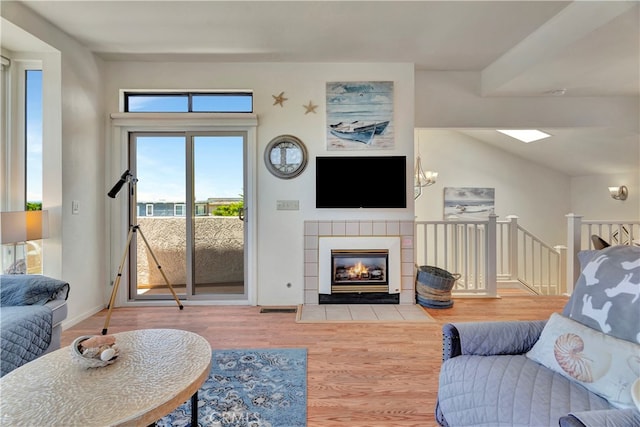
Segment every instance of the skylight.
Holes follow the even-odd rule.
[[[497,130],[497,131],[519,140],[525,143],[528,143],[540,140],[552,136],[548,134],[538,130],[532,129],[517,129],[515,130]]]

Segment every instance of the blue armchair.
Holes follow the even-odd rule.
[[[596,381],[585,382],[577,380],[551,362],[544,364],[535,359],[533,349],[544,344],[541,337],[556,317],[547,321],[481,322],[450,323],[443,325],[443,362],[441,367],[435,418],[441,426],[560,426],[564,427],[593,426],[640,426],[640,412],[633,406],[621,408],[618,402],[592,390]],[[564,322],[573,322],[598,334],[608,335],[630,349],[628,379],[626,372],[618,394],[629,393],[630,385],[640,374],[640,297],[633,301],[627,294],[611,291],[626,280],[633,285],[640,281],[640,248],[618,246],[581,254],[580,261],[585,268],[570,299],[562,312]],[[626,290],[635,291],[633,287],[626,286]],[[595,255],[606,256],[594,260]],[[602,325],[608,333],[601,332]],[[604,313],[609,317],[598,316]]]

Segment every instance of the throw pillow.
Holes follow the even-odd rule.
[[[613,406],[620,408],[635,408],[632,398],[632,384],[640,375],[640,345],[618,339],[592,329],[554,312],[542,332],[540,338],[525,356],[568,378],[578,382],[586,388],[604,398]]]
[[[609,247],[599,251],[584,251],[577,254],[582,267],[582,271],[571,297],[563,311],[564,315],[585,325],[615,337],[640,344],[640,247],[623,245]]]

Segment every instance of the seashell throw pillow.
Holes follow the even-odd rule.
[[[632,396],[632,386],[635,380],[640,377],[640,345],[612,337],[576,322],[557,313],[553,313],[544,328],[539,339],[525,356],[570,379],[578,382],[587,389],[604,398],[613,406],[619,408],[635,408]]]
[[[617,245],[596,251],[584,251],[577,253],[582,268],[580,278],[576,281],[575,288],[563,311],[563,315],[594,329],[615,337],[640,344],[640,246]]]

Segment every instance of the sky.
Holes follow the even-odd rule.
[[[26,198],[28,202],[42,202],[42,182],[43,178],[42,173],[42,72],[39,70],[27,70],[26,91],[27,91],[26,112],[27,134],[26,140],[27,172],[27,181]]]
[[[136,141],[137,159],[136,177],[137,202],[156,202],[161,201],[184,202],[186,189],[186,169],[185,165],[186,155],[185,138],[181,136],[139,136]],[[196,201],[205,201],[209,198],[239,198],[243,193],[243,138],[239,136],[195,136],[194,141],[194,191]]]

